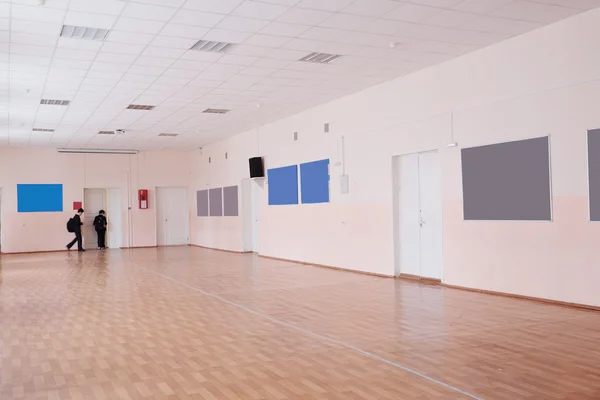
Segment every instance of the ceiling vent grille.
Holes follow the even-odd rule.
[[[157,136],[164,137],[175,137],[179,135],[175,133],[174,133],[161,133]]]
[[[132,104],[128,106],[127,109],[132,110],[142,110],[147,111],[152,110],[156,107],[155,106],[147,105],[140,105]]]
[[[32,131],[35,132],[49,132],[51,133],[55,131],[54,129],[42,128],[33,128]]]
[[[58,100],[46,99],[42,99],[40,102],[40,104],[45,105],[49,105],[68,106],[70,103],[70,101],[66,100]]]
[[[325,64],[329,64],[341,57],[340,55],[331,54],[314,52],[300,59],[299,61],[312,63]]]
[[[204,109],[203,113],[214,114],[225,114],[229,112],[231,110],[225,109],[216,109],[210,108],[205,110]]]
[[[99,131],[98,134],[101,135],[114,135],[115,133],[115,131]]]
[[[106,29],[103,29],[87,27],[67,25],[64,25],[61,32],[60,36],[70,38],[89,40],[100,41],[104,41],[107,37],[110,31]]]
[[[219,53],[226,52],[224,51],[234,45],[233,43],[213,41],[199,40],[196,44],[192,46],[190,50]]]

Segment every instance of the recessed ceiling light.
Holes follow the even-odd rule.
[[[300,59],[299,61],[306,62],[324,64],[329,64],[341,57],[340,55],[314,52]]]
[[[210,108],[205,110],[204,109],[203,113],[216,114],[224,114],[229,112],[231,110],[225,109],[214,109]]]
[[[234,43],[213,41],[200,40],[189,49],[191,50],[201,51],[208,52],[213,52],[218,53],[223,52],[227,49],[234,45]]]
[[[156,107],[155,106],[149,105],[142,105],[132,104],[128,106],[127,109],[134,110],[152,110]]]
[[[35,132],[52,132],[56,131],[54,129],[42,128],[33,128],[32,131]]]
[[[46,99],[42,99],[40,102],[40,104],[45,105],[51,105],[64,106],[68,106],[70,103],[70,101],[66,100],[60,100]]]
[[[175,133],[174,133],[161,133],[157,136],[166,137],[175,137],[179,135]]]
[[[115,131],[99,131],[98,134],[101,135],[114,135],[115,133]]]
[[[109,30],[96,28],[77,26],[68,25],[64,25],[61,32],[60,36],[70,38],[100,41],[104,41],[109,34]]]

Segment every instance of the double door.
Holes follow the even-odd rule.
[[[398,196],[398,209],[396,214],[398,219],[399,237],[397,256],[397,273],[421,277],[441,280],[443,272],[442,263],[442,208],[441,175],[439,157],[438,153],[434,151],[401,156],[396,159],[396,173]]]

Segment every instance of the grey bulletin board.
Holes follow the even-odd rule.
[[[200,190],[202,191],[197,191],[197,216],[201,217],[205,217],[209,216],[209,195],[208,190]]]
[[[465,220],[495,220],[550,221],[552,217],[551,203],[549,136],[537,138],[462,149],[463,212]]]
[[[590,221],[600,221],[600,129],[588,130],[588,168],[589,190],[589,203]]]
[[[223,216],[222,188],[215,189],[209,189],[209,200],[210,216]]]
[[[238,216],[238,186],[232,186],[228,187],[223,187],[223,216]]]

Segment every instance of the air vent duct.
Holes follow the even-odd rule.
[[[127,109],[132,110],[142,110],[147,111],[152,110],[156,107],[155,106],[149,105],[142,105],[132,104],[128,106]]]
[[[104,41],[107,37],[109,33],[109,30],[96,28],[77,26],[68,25],[64,25],[61,31],[60,36],[69,38],[89,40],[100,41]]]
[[[189,49],[191,50],[209,52],[219,53],[226,52],[224,51],[234,45],[233,43],[213,41],[200,40]]]
[[[231,110],[225,109],[214,109],[210,108],[205,110],[204,109],[203,113],[214,114],[225,114],[229,112]]]
[[[49,105],[66,106],[70,105],[70,101],[66,100],[58,100],[46,99],[42,99],[40,102],[40,104],[45,105]]]
[[[340,55],[331,54],[314,52],[300,59],[299,61],[304,62],[323,64],[329,64],[341,57]]]

